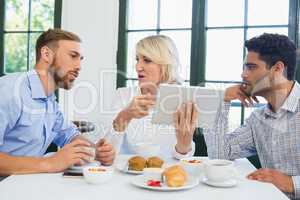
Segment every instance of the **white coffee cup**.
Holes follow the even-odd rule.
[[[143,172],[143,176],[145,181],[151,180],[158,181],[162,181],[162,177],[163,169],[161,168],[144,168]]]
[[[213,160],[211,160],[205,161],[204,166],[204,172],[207,179],[214,182],[224,182],[236,177],[237,176],[237,172],[233,162],[229,160],[215,159]]]
[[[96,159],[96,151],[95,147],[84,147],[86,151],[89,151],[92,156],[88,159],[90,159],[89,162],[95,162],[96,161],[95,157]]]

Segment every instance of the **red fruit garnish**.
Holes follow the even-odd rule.
[[[147,183],[148,186],[157,187],[161,187],[161,182],[160,181],[152,180],[148,180]]]

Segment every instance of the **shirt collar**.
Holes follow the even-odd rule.
[[[54,94],[52,94],[48,97],[46,96],[42,83],[38,74],[35,69],[27,72],[28,82],[29,80],[29,86],[31,89],[31,95],[33,99],[46,99],[48,98],[52,100],[55,100],[56,98]]]
[[[279,110],[278,114],[280,111],[281,110],[285,110],[291,112],[296,112],[297,107],[299,102],[300,96],[300,86],[298,82],[296,80],[291,91],[289,95],[284,102],[280,109]],[[266,107],[265,116],[266,117],[276,118],[277,114],[277,113],[272,112],[269,103]]]
[[[300,97],[300,86],[298,82],[296,80],[291,91],[289,95],[282,106],[281,109],[283,109],[291,112],[295,112],[297,108]]]

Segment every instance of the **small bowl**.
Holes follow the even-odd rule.
[[[152,143],[138,143],[133,146],[133,150],[139,155],[143,157],[147,157],[146,158],[153,156],[158,156],[160,151],[160,145]]]
[[[162,181],[162,174],[164,170],[161,168],[144,168],[143,173],[143,175],[145,182],[150,181],[148,180]]]
[[[111,179],[113,175],[113,168],[109,167],[105,167],[99,166],[101,167],[87,167],[83,168],[83,172],[84,178],[85,179],[87,183],[93,184],[97,184],[104,183]]]
[[[188,173],[191,176],[199,178],[203,175],[204,169],[204,163],[207,159],[208,158],[200,157],[186,157],[188,158],[184,158],[180,159],[180,164]]]

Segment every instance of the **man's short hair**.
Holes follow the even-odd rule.
[[[72,41],[81,42],[81,39],[75,34],[71,32],[70,32],[57,28],[53,29],[49,29],[41,34],[37,40],[36,45],[36,61],[38,62],[41,56],[41,48],[45,46],[51,47],[54,48],[58,47],[58,41],[63,40],[67,40]]]
[[[283,62],[285,66],[286,76],[287,80],[294,80],[295,76],[296,66],[296,49],[295,45],[287,36],[278,34],[273,34],[265,33],[261,35],[253,38],[249,40],[245,41],[245,47],[247,48],[248,52],[252,51],[258,53],[261,60],[263,60],[267,64],[269,68],[279,61]]]

